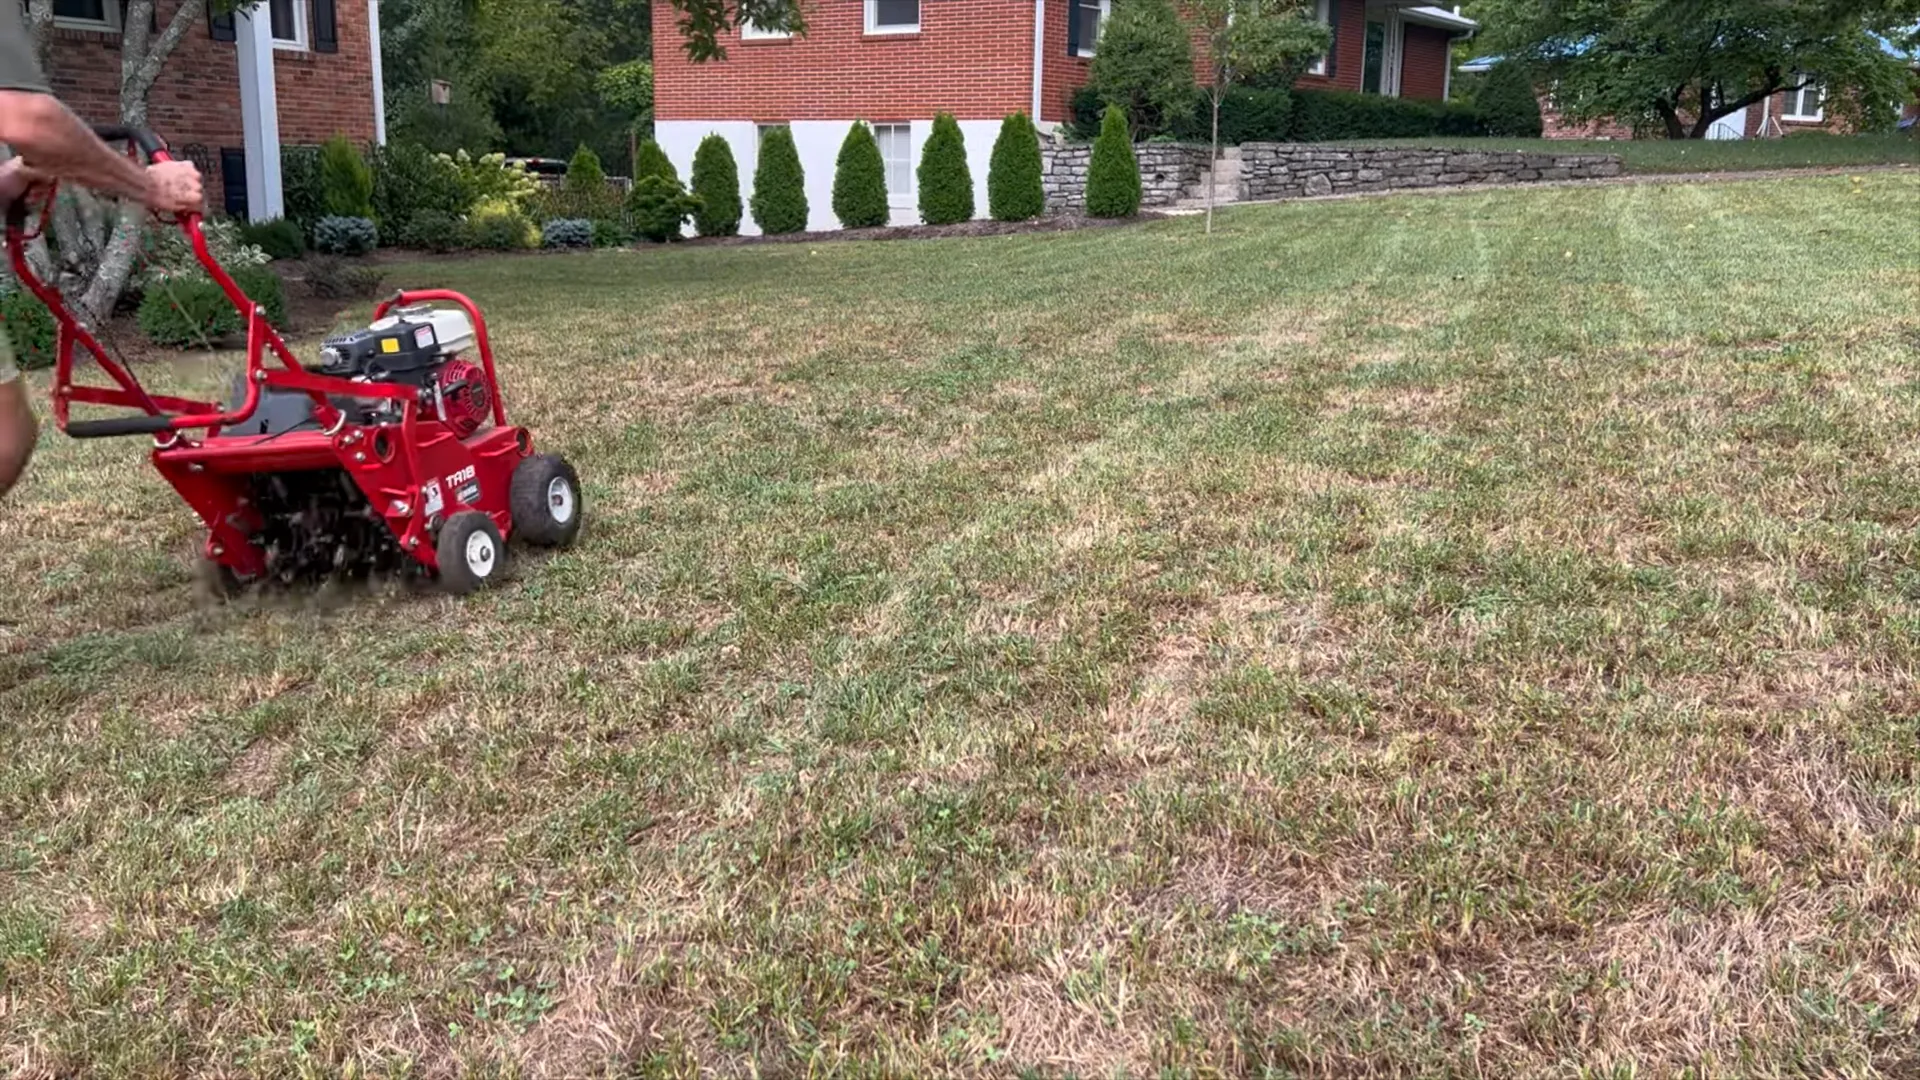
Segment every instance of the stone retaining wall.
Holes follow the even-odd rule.
[[[1134,146],[1142,177],[1143,207],[1169,207],[1185,196],[1186,189],[1199,181],[1208,164],[1208,147],[1174,143],[1145,143]],[[1091,154],[1091,144],[1043,144],[1043,184],[1047,198],[1047,208],[1050,213],[1084,210],[1085,203],[1086,173]]]
[[[1352,148],[1309,144],[1249,143],[1241,147],[1241,199],[1273,199],[1395,189],[1490,183],[1514,183],[1611,177],[1622,173],[1621,158],[1615,155],[1564,155],[1511,152],[1473,152],[1412,148]]]

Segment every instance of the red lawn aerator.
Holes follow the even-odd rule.
[[[27,216],[23,199],[9,215],[5,237],[13,272],[48,308],[59,325],[52,408],[59,426],[72,438],[152,435],[154,465],[200,515],[208,530],[204,555],[212,583],[229,595],[257,583],[321,580],[339,573],[410,572],[432,577],[449,593],[466,594],[498,579],[509,536],[544,546],[567,546],[579,532],[583,507],[577,474],[562,457],[534,453],[531,433],[507,423],[484,318],[469,298],[447,290],[403,291],[378,305],[369,328],[324,342],[319,365],[303,366],[210,251],[197,213],[177,220],[196,257],[248,322],[246,371],[225,406],[148,393],[66,309],[58,292],[34,276],[26,258]],[[95,130],[104,141],[129,143],[155,162],[170,160],[167,144],[149,131],[102,127]],[[76,344],[84,349],[118,387],[81,386],[72,381]],[[72,403],[138,408],[142,413],[99,419],[70,419]],[[37,229],[44,229],[53,201],[49,193]],[[272,369],[263,362],[269,349],[280,363]],[[462,357],[477,348],[479,365]]]

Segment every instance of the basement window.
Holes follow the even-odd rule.
[[[304,0],[267,0],[274,48],[286,50],[303,50],[307,48],[307,32]]]
[[[1824,118],[1824,106],[1821,88],[1816,84],[1810,84],[1800,89],[1787,91],[1782,120],[1801,122],[1821,122]]]
[[[913,160],[911,142],[911,126],[907,124],[875,124],[872,128],[884,164],[889,201],[895,205],[911,205],[913,196]]]
[[[764,29],[755,23],[750,21],[741,23],[739,30],[742,41],[771,40],[788,40],[793,36],[789,31]]]
[[[917,33],[920,29],[920,14],[921,0],[865,0],[865,33],[870,34],[896,34]]]

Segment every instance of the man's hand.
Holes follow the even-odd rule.
[[[46,177],[27,166],[23,160],[17,157],[0,164],[0,208],[6,207],[26,196],[33,187],[45,181]]]
[[[204,209],[202,179],[195,164],[185,161],[173,161],[149,166],[147,170],[147,191],[142,200],[151,208],[162,213],[197,213]]]

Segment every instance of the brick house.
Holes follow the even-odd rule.
[[[819,0],[810,8],[808,34],[796,37],[744,28],[724,39],[729,58],[697,65],[678,50],[660,49],[655,56],[655,137],[685,177],[699,142],[713,132],[728,139],[749,189],[762,132],[778,125],[791,129],[806,173],[812,230],[836,227],[830,204],[834,163],[849,126],[856,118],[872,124],[885,161],[894,222],[915,221],[914,169],[936,112],[952,112],[962,128],[975,181],[977,213],[986,214],[984,183],[993,144],[1004,116],[1025,110],[1045,132],[1069,121],[1072,94],[1083,86],[1111,0]],[[1331,88],[1438,100],[1450,93],[1452,42],[1478,26],[1449,9],[1395,0],[1318,0],[1318,16],[1334,30],[1334,46],[1298,84],[1304,88]],[[670,4],[653,5],[655,41],[675,41],[678,33]]]
[[[149,123],[182,156],[193,157],[207,175],[210,205],[236,215],[266,220],[283,214],[280,146],[319,143],[338,133],[359,144],[385,142],[385,121],[380,69],[378,0],[265,0],[247,13],[204,17],[188,31],[166,63],[149,97]],[[117,121],[124,0],[56,0],[48,76],[57,95],[87,121],[106,124]],[[156,25],[166,27],[180,0],[156,0]]]

